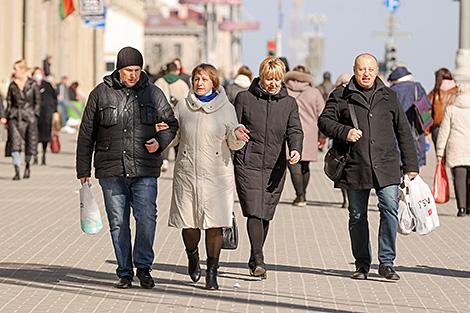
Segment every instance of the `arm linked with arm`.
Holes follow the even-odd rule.
[[[159,144],[159,150],[160,152],[166,149],[175,136],[179,127],[178,125],[178,121],[175,116],[173,110],[167,101],[163,93],[160,89],[156,89],[153,96],[153,100],[156,105],[158,119],[157,123],[163,122],[167,124],[168,128],[164,130],[157,132],[156,139]]]

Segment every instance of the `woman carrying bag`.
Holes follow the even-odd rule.
[[[235,186],[233,167],[230,149],[235,150],[242,148],[248,139],[247,131],[242,124],[238,124],[234,108],[228,100],[224,90],[220,85],[218,73],[214,66],[207,64],[200,64],[192,70],[192,86],[186,99],[181,100],[175,107],[175,116],[178,120],[180,126],[177,135],[171,145],[179,144],[174,171],[173,190],[169,220],[169,226],[182,228],[182,236],[188,258],[188,272],[192,280],[196,282],[200,279],[201,271],[199,263],[198,245],[201,237],[201,230],[205,230],[207,262],[206,279],[206,289],[219,289],[216,278],[219,258],[223,241],[222,228],[232,227],[232,216]]]
[[[441,123],[437,139],[437,149],[436,154],[439,162],[443,159],[444,155],[447,166],[450,167],[453,177],[458,210],[457,214],[460,218],[470,213],[470,146],[467,139],[470,138],[470,84],[466,83],[459,86],[457,96],[453,104],[448,106]]]

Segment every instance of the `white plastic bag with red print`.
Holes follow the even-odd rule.
[[[440,225],[434,198],[428,185],[423,181],[419,175],[412,180],[409,179],[407,174],[404,180],[409,189],[409,198],[411,210],[415,218],[416,226],[416,233],[419,235],[426,235],[432,231]]]

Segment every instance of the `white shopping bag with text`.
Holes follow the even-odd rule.
[[[405,184],[409,189],[410,208],[416,220],[416,231],[418,235],[424,235],[429,233],[440,225],[434,198],[428,185],[423,181],[419,175],[412,180],[405,174],[404,180]]]

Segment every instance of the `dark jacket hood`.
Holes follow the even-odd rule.
[[[261,99],[273,101],[277,101],[288,96],[288,94],[286,86],[283,81],[281,84],[280,91],[276,94],[270,94],[262,88],[261,88],[259,84],[260,82],[260,78],[256,77],[251,84],[248,90],[256,97]]]

